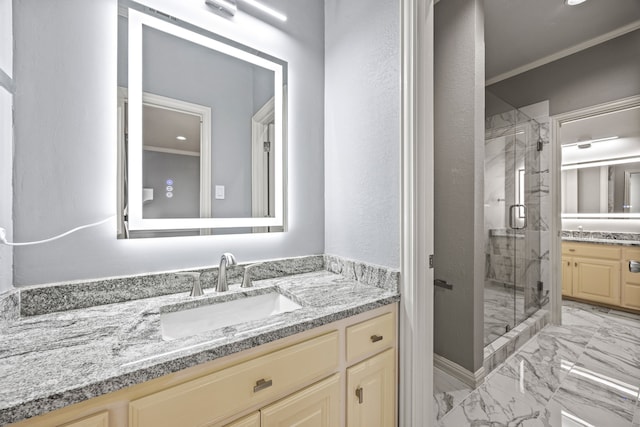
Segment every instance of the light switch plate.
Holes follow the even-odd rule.
[[[216,185],[215,188],[215,199],[221,200],[225,199],[225,187],[222,185]]]

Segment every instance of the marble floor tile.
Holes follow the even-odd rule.
[[[634,416],[632,423],[632,427],[640,427],[640,402],[637,402],[635,407]]]
[[[572,326],[582,328],[586,330],[595,331],[600,328],[603,320],[603,313],[571,307],[565,307],[562,312],[562,325],[571,327]]]
[[[586,369],[600,373],[614,379],[625,382],[640,388],[640,341],[618,339],[610,335],[604,335],[611,331],[603,330],[597,333],[589,343],[586,350],[579,360],[578,365]]]
[[[441,396],[433,398],[439,426],[450,427],[478,426],[575,427],[640,427],[640,407],[638,401],[640,390],[640,316],[624,316],[614,310],[596,308],[580,303],[571,303],[563,307],[563,326],[548,325],[487,376],[483,385],[471,392],[457,393],[455,385],[439,385]]]
[[[549,403],[542,419],[546,420],[555,419],[560,415],[562,419],[567,418],[582,422],[584,426],[629,427],[632,422],[638,395],[638,388],[613,379],[597,372],[576,366],[571,371]]]
[[[546,405],[549,401],[571,369],[579,359],[585,349],[586,341],[578,341],[578,343],[559,337],[555,334],[540,333],[531,340],[510,358],[487,380],[488,384],[494,382],[494,377],[504,376],[518,383],[520,393],[526,393],[531,396],[541,405]]]
[[[517,383],[505,377],[493,375],[494,380],[491,384],[486,383],[472,393],[459,405],[440,420],[439,427],[484,426],[499,426],[542,425],[537,421],[544,410],[544,405],[538,404],[536,400],[527,394],[519,392]]]
[[[437,368],[434,368],[434,413],[438,421],[466,398],[473,390],[469,386],[457,379]]]

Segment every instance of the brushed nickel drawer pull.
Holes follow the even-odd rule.
[[[355,391],[355,393],[358,399],[358,403],[361,404],[363,403],[363,391],[362,387],[358,387]]]
[[[633,273],[640,273],[640,261],[630,260],[629,263],[629,271]]]
[[[381,335],[375,335],[375,334],[370,337],[372,343],[374,343],[382,340],[383,338],[383,336]]]
[[[261,379],[256,382],[256,384],[253,389],[254,393],[265,389],[272,386],[272,380],[269,380]]]

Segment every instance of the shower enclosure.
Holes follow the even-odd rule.
[[[543,191],[541,179],[541,155],[544,145],[541,133],[541,124],[487,91],[486,95],[485,166],[485,255],[486,259],[484,299],[484,343],[487,345],[513,328],[540,308],[546,302],[541,269],[543,254],[541,246],[541,231],[544,225],[541,216],[541,195]]]

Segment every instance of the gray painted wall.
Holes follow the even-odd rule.
[[[16,129],[14,217],[15,236],[18,241],[36,240],[115,215],[116,187],[116,167],[117,5],[115,0],[44,2],[36,0],[14,0],[15,24]],[[277,1],[270,2],[290,16],[286,24],[263,21],[240,11],[232,21],[214,14],[203,2],[176,2],[172,0],[146,0],[149,6],[210,29],[289,62],[288,232],[253,235],[208,236],[156,239],[116,240],[116,219],[106,225],[84,230],[54,242],[15,250],[15,283],[19,286],[33,284],[217,265],[221,252],[232,251],[240,262],[319,253],[324,251],[324,183],[323,140],[324,48],[323,3],[317,0]]]
[[[606,102],[640,94],[640,29],[633,32],[580,52],[489,86],[487,89],[514,106],[519,107],[546,100],[550,100],[550,114],[555,115]]]
[[[453,290],[435,288],[434,352],[473,372],[482,367],[483,358],[484,218],[484,46],[483,4],[481,0],[448,0],[435,5],[435,84],[434,211],[435,277],[453,284]]]
[[[390,267],[398,268],[400,264],[399,232],[400,188],[400,32],[399,2],[393,0],[381,0],[372,8],[368,0],[325,0],[325,32],[326,38],[325,67],[325,222],[326,226],[325,249],[328,253]]]
[[[13,237],[12,197],[13,191],[12,179],[13,165],[13,126],[12,121],[13,95],[0,85],[0,226],[6,230],[8,240],[12,241]],[[0,71],[9,77],[13,76],[13,48],[12,25],[12,0],[0,0]],[[0,245],[0,294],[13,288],[13,250],[10,246]]]

